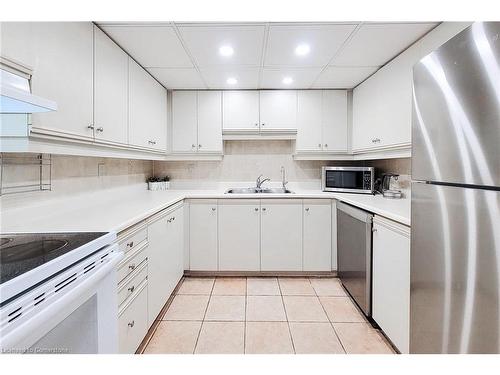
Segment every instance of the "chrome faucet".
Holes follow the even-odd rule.
[[[269,178],[261,179],[263,176],[262,174],[257,178],[256,183],[256,187],[259,191],[260,190],[263,183],[267,181],[271,181],[270,180]]]
[[[282,186],[283,190],[286,190],[286,186],[288,183],[288,181],[286,181],[286,174],[285,167],[283,166],[281,166],[281,172],[282,182]]]

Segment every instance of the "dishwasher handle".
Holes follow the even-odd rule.
[[[356,208],[350,205],[343,202],[337,202],[337,210],[339,210],[352,217],[368,224],[371,224],[373,220],[373,214],[367,211],[365,211],[361,209]]]

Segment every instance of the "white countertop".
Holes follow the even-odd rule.
[[[316,198],[334,198],[406,225],[410,225],[410,198],[392,200],[384,198],[380,195],[371,195],[340,193],[329,193],[318,190],[294,190],[295,194],[224,194],[225,190],[183,190],[147,191],[144,184],[139,187],[110,189],[96,192],[39,201],[32,204],[2,209],[0,216],[0,233],[29,232],[101,231],[114,231],[119,232],[163,209],[184,199],[189,198],[233,199],[238,198],[270,199],[275,198],[295,198],[299,199]]]

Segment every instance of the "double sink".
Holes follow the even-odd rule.
[[[285,188],[260,188],[253,187],[249,188],[232,188],[226,191],[226,194],[257,194],[261,193],[272,194],[293,194],[293,191],[291,191]]]

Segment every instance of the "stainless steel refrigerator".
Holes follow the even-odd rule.
[[[473,24],[415,65],[413,71],[412,165],[411,262],[410,353],[500,353],[500,35],[500,22],[486,22]]]

